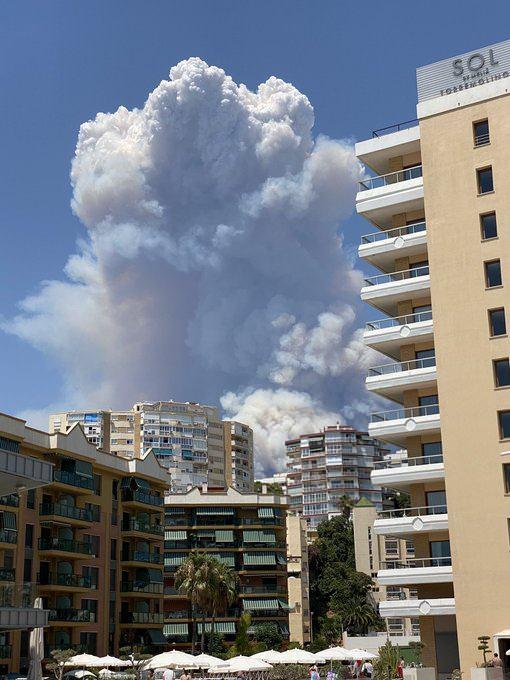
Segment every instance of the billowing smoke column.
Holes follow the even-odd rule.
[[[225,412],[254,426],[258,447],[260,472],[283,466],[285,437],[364,411],[361,374],[367,360],[353,315],[361,280],[343,249],[338,223],[352,211],[355,182],[362,172],[349,144],[311,135],[315,115],[308,99],[291,85],[272,76],[254,92],[236,83],[220,69],[193,58],[177,64],[149,96],[143,108],[99,115],[81,126],[72,167],[73,210],[87,228],[87,237],[67,263],[64,280],[44,282],[38,293],[20,302],[20,315],[4,323],[3,329],[26,340],[52,358],[63,373],[63,391],[47,409],[65,407],[127,407],[136,400],[170,398],[218,403],[221,394]]]

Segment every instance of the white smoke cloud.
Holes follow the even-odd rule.
[[[343,247],[339,224],[353,211],[355,182],[362,173],[350,143],[311,135],[315,116],[309,100],[292,85],[272,76],[255,91],[236,83],[222,70],[195,58],[177,64],[148,97],[142,108],[100,114],[81,126],[71,172],[74,211],[88,230],[76,253],[70,257],[61,280],[43,282],[37,292],[21,301],[19,314],[1,326],[45,353],[61,371],[64,389],[52,401],[68,407],[125,407],[138,400],[170,398],[217,403],[220,396],[228,413],[251,413],[256,424],[269,414],[270,430],[256,425],[264,440],[258,444],[265,470],[282,458],[284,438],[292,433],[324,425],[350,404],[350,418],[365,411],[361,374],[368,359],[354,318],[361,278]]]

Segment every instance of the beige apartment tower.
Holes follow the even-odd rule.
[[[387,356],[367,374],[367,389],[395,402],[386,411],[373,414],[369,434],[408,450],[407,462],[388,462],[372,472],[372,482],[408,491],[412,507],[382,512],[373,524],[376,534],[414,540],[415,558],[402,561],[397,568],[378,571],[379,584],[394,582],[417,591],[417,597],[380,603],[383,617],[419,617],[424,650],[423,660],[443,677],[460,667],[466,679],[480,658],[477,637],[489,635],[491,650],[498,652],[508,669],[510,640],[510,355],[506,316],[510,311],[510,45],[508,41],[418,69],[418,121],[375,132],[371,139],[356,144],[357,156],[375,175],[360,182],[356,211],[371,222],[372,232],[362,237],[359,255],[380,271],[366,280],[360,296],[378,311],[365,330],[365,343]]]
[[[226,484],[227,486],[232,486],[242,492],[249,492],[254,490],[254,463],[253,432],[251,428],[246,424],[234,421],[223,421],[223,431],[225,460],[224,464]]]

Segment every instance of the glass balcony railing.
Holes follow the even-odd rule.
[[[140,612],[122,612],[120,617],[121,623],[134,624],[164,624],[164,613]]]
[[[378,242],[418,233],[422,233],[426,231],[426,223],[424,220],[423,222],[415,223],[394,229],[384,230],[361,236],[361,243],[364,244]]]
[[[371,419],[371,423],[380,422],[384,422],[409,418],[414,418],[435,415],[439,415],[439,404],[433,404],[429,405],[384,411],[372,414]]]
[[[397,362],[374,367],[368,370],[368,375],[369,377],[394,374],[407,372],[413,370],[436,367],[436,362],[435,357],[427,357],[420,359],[416,359],[404,362]]]
[[[406,270],[381,274],[371,277],[365,278],[365,284],[368,286],[372,286],[422,277],[429,275],[429,267],[427,264],[426,266],[418,267]]]
[[[274,586],[259,586],[243,585],[240,589],[241,593],[246,594],[285,594],[287,591],[283,586],[274,584]]]
[[[378,517],[381,519],[388,519],[410,517],[433,515],[440,515],[447,514],[447,504],[441,504],[439,505],[425,506],[409,508],[396,508],[379,512]]]
[[[64,539],[57,537],[40,537],[38,544],[40,550],[52,550],[89,555],[93,555],[91,543],[81,542],[68,539]]]
[[[37,580],[40,585],[53,585],[66,587],[91,588],[97,588],[96,584],[93,585],[90,578],[75,574],[46,573],[46,574],[37,574]]]
[[[13,507],[19,507],[19,496],[15,494],[11,494],[9,495],[1,496],[0,499],[0,505],[4,506]]]
[[[432,320],[432,311],[429,310],[412,314],[395,317],[386,318],[366,323],[365,331],[379,330],[424,322]]]
[[[186,619],[191,618],[191,613],[187,610],[181,610],[177,611],[171,611],[165,612],[165,620]]]
[[[416,558],[401,560],[386,560],[381,562],[381,569],[399,569],[420,568],[431,567],[452,566],[451,556],[446,556],[444,557]]]
[[[95,622],[95,613],[88,610],[69,608],[62,608],[57,609],[49,609],[49,621],[68,622]]]
[[[39,512],[40,516],[49,516],[51,515],[90,522],[93,522],[93,514],[90,509],[80,508],[64,503],[42,503],[39,507]]]
[[[76,487],[86,489],[93,490],[94,486],[93,479],[89,477],[84,476],[71,472],[59,469],[54,469],[54,481],[70,485]]]
[[[126,582],[121,582],[120,588],[121,592],[129,593],[134,592],[138,593],[159,594],[163,594],[163,583],[149,583],[141,581],[130,581]]]
[[[130,552],[126,552],[122,554],[122,561],[129,561],[149,563],[156,564],[163,564],[163,555],[159,553],[153,553],[142,551],[134,551]]]
[[[134,519],[131,519],[127,522],[123,522],[122,527],[122,531],[134,531],[152,534],[154,535],[161,536],[164,534],[164,527],[160,525],[154,524],[149,523]]]
[[[382,175],[365,179],[358,182],[359,191],[363,191],[388,186],[397,183],[417,178],[422,177],[422,165],[418,165],[406,169]]]
[[[443,463],[443,453],[439,453],[426,456],[414,457],[403,460],[392,460],[374,461],[374,469],[388,469],[406,467],[410,467],[434,464]]]
[[[18,534],[16,530],[0,530],[0,543],[17,544]]]
[[[158,495],[153,492],[140,490],[123,489],[122,496],[123,502],[138,502],[158,507],[162,507],[164,503],[164,498]]]

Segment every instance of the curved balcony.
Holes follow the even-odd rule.
[[[366,345],[393,358],[399,358],[402,344],[408,344],[412,340],[422,343],[434,341],[432,311],[424,311],[412,314],[386,318],[366,323],[363,339]]]
[[[364,179],[358,183],[358,192],[356,196],[356,207],[357,211],[375,224],[384,227],[390,227],[393,214],[423,210],[423,189],[422,166],[418,165],[406,169]]]
[[[365,383],[368,390],[385,397],[403,403],[404,391],[412,389],[429,388],[436,384],[437,376],[435,356],[403,362],[390,363],[370,368]]]
[[[412,536],[412,534],[442,531],[448,531],[448,517],[446,505],[436,505],[434,506],[425,506],[410,508],[401,508],[383,511],[379,513],[377,518],[374,523],[374,532],[377,534],[401,536]]]
[[[395,316],[398,310],[398,303],[404,301],[411,301],[430,296],[430,274],[428,265],[419,267],[376,275],[365,279],[365,284],[361,290],[361,299],[380,309],[385,313],[391,316]]]
[[[371,479],[372,483],[379,486],[400,487],[406,488],[413,484],[418,484],[436,481],[442,481],[445,477],[443,454],[437,454],[435,455],[409,458],[403,461],[375,461],[374,468],[371,473]]]
[[[380,586],[409,586],[426,584],[447,583],[453,582],[452,564],[451,557],[444,557],[440,558],[416,558],[404,560],[391,560],[382,562],[380,566],[381,567],[377,574],[377,580]]]
[[[358,255],[379,268],[385,270],[391,267],[396,257],[413,257],[421,254],[425,255],[427,251],[426,225],[424,221],[400,227],[371,233],[362,236],[360,245],[358,249]]]
[[[427,599],[410,599],[380,602],[379,607],[380,614],[383,618],[404,617],[408,617],[413,618],[423,616],[434,616],[455,615],[455,598],[429,598]]]
[[[372,414],[368,429],[370,436],[381,439],[404,447],[407,437],[420,434],[440,434],[440,413],[438,404],[431,405],[397,409],[380,412]]]
[[[388,172],[390,159],[401,156],[420,153],[420,131],[417,119],[385,127],[372,132],[372,138],[357,142],[355,146],[355,152],[360,161],[371,168],[375,173],[380,174]]]

